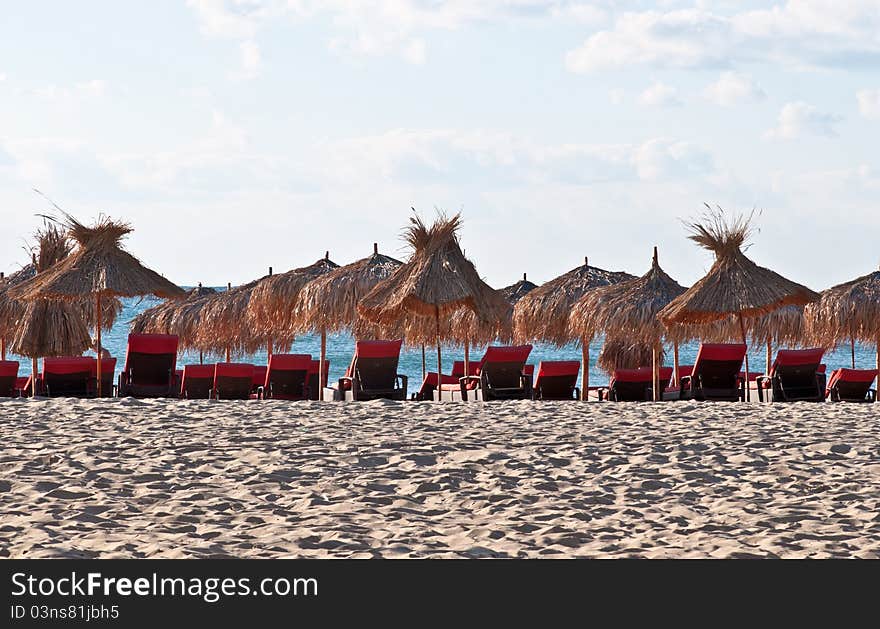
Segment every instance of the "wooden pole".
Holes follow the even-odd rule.
[[[657,343],[655,342],[652,346],[652,401],[658,401],[659,373],[658,358]]]
[[[3,338],[0,338],[0,360],[6,361],[6,342],[5,337],[1,337]]]
[[[437,363],[438,385],[438,401],[441,401],[441,395],[439,395],[441,387],[440,386],[442,370],[441,343],[441,337],[439,321],[439,307],[435,305],[436,339],[437,337]]]
[[[199,357],[200,365],[205,364],[203,363],[204,357],[203,350],[199,352]]]
[[[674,361],[673,378],[674,378],[673,383],[674,387],[679,387],[679,346],[677,341],[675,341],[673,347],[673,357]]]
[[[765,375],[769,376],[772,365],[772,342],[768,338],[766,349],[766,368]]]
[[[225,362],[230,364],[231,360],[231,351],[229,346],[227,345],[225,349]],[[227,282],[227,292],[231,290],[231,282]]]
[[[323,401],[324,376],[326,360],[326,328],[322,327],[321,332],[320,355],[319,363],[318,384],[319,389],[318,398],[319,401]]]
[[[466,338],[464,346],[464,376],[470,376],[469,369],[469,340]]]
[[[267,364],[273,353],[273,341],[271,337],[267,341]],[[268,275],[270,278],[273,274],[273,269],[270,265],[268,268]],[[319,373],[319,383],[320,381],[320,371]]]
[[[102,395],[102,329],[101,293],[96,293],[96,319],[97,317],[96,334],[97,339],[96,342],[97,370],[97,397],[101,399]]]
[[[590,361],[589,354],[589,340],[585,337],[581,338],[582,346],[582,389],[581,391],[582,401],[588,401],[589,374],[589,365]]]
[[[855,369],[855,358],[854,341],[854,337],[851,336],[851,356],[852,368]]]
[[[880,338],[877,342],[876,363],[876,367],[878,375],[878,383],[877,387],[880,388]],[[876,394],[875,396],[875,402],[877,402]]]
[[[32,365],[31,388],[31,393],[32,397],[36,397],[36,383],[38,372],[38,358],[32,358]]]
[[[742,312],[738,312],[743,343],[746,345],[745,364],[745,400],[750,402],[749,370],[748,355],[748,348]]]
[[[426,351],[424,342],[421,346],[422,356],[422,370],[423,382],[427,374],[426,370]]]

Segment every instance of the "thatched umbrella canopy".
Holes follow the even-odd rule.
[[[503,320],[509,306],[503,295],[490,287],[481,279],[474,266],[465,256],[460,247],[458,233],[461,223],[460,214],[448,218],[441,214],[429,229],[418,216],[414,216],[405,232],[405,239],[413,250],[412,256],[388,279],[380,283],[363,298],[358,306],[359,313],[366,321],[405,332],[409,328],[423,328],[426,323],[433,322],[437,345],[438,373],[442,373],[441,341],[442,337],[441,325],[459,309],[471,310],[481,325],[494,325]]]
[[[706,275],[659,312],[658,317],[664,325],[703,325],[735,316],[739,322],[742,342],[747,343],[745,320],[762,316],[788,305],[803,306],[817,299],[819,295],[805,286],[789,280],[769,269],[759,266],[743,254],[742,247],[751,234],[751,215],[728,219],[720,208],[716,212],[711,211],[699,222],[688,224],[689,238],[715,255],[715,261]],[[748,377],[748,357],[746,357],[746,377]]]
[[[15,333],[16,326],[24,310],[24,304],[20,301],[9,296],[10,289],[34,277],[36,273],[36,264],[33,262],[4,278],[0,284],[0,360],[5,360],[7,339],[11,339]]]
[[[843,342],[850,341],[853,365],[855,367],[854,348],[855,340],[877,345],[878,372],[880,372],[880,269],[850,281],[834,286],[822,292],[819,299],[805,308],[806,324],[811,336],[824,346],[831,347]]]
[[[616,369],[633,369],[647,366],[653,362],[655,353],[652,346],[642,340],[614,337],[606,337],[597,360],[598,366],[611,375]],[[661,345],[659,357],[661,364],[665,356]]]
[[[639,278],[601,287],[587,293],[573,305],[569,319],[570,335],[576,338],[591,338],[600,332],[630,341],[634,345],[648,348],[649,354],[653,354],[652,365],[655,379],[654,388],[655,400],[659,399],[659,367],[658,354],[662,354],[662,343],[666,330],[657,318],[657,313],[674,299],[684,293],[686,289],[664,272],[658,262],[657,248],[654,247],[651,269]],[[676,343],[676,369],[677,373],[677,347]]]
[[[144,311],[135,317],[130,323],[130,332],[137,334],[170,334],[178,336],[180,349],[184,350],[193,349],[200,351],[200,362],[203,362],[203,353],[208,350],[198,343],[198,332],[203,311],[210,298],[218,294],[217,290],[199,285],[187,292],[185,299],[177,301],[169,301],[163,302]]]
[[[328,257],[330,252],[326,252],[324,257],[307,266],[293,269],[284,273],[265,277],[252,287],[245,314],[248,325],[258,332],[268,337],[274,334],[290,339],[301,327],[294,312],[300,292],[308,283],[340,267]]]
[[[71,216],[65,213],[68,235],[76,244],[76,250],[44,273],[40,273],[10,291],[11,296],[27,301],[46,299],[68,301],[82,301],[90,296],[94,301],[97,358],[99,374],[101,369],[101,333],[104,308],[102,301],[116,297],[131,297],[152,294],[158,297],[169,298],[183,297],[184,291],[159,274],[145,267],[133,256],[122,249],[119,241],[132,231],[131,225],[102,216],[91,228],[84,226]],[[98,396],[101,396],[101,378],[98,382]]]
[[[571,336],[569,326],[569,316],[573,305],[589,291],[636,278],[628,273],[619,271],[609,271],[591,266],[585,256],[584,264],[544,284],[525,295],[515,306],[513,315],[514,337],[519,341],[538,340],[554,344],[560,347],[573,340],[580,340],[582,347],[582,400],[588,399],[589,370],[589,344],[590,338],[584,337],[577,339]]]
[[[301,288],[290,312],[293,320],[292,325],[299,331],[313,330],[321,335],[319,365],[319,373],[323,373],[326,360],[326,333],[347,329],[363,332],[364,325],[359,325],[358,302],[378,284],[391,276],[403,263],[391,257],[379,253],[378,244],[374,242],[372,255],[347,265],[324,272],[323,267],[318,278],[307,280],[315,273],[301,273],[302,279],[308,281]],[[322,390],[318,399],[322,399]],[[288,289],[287,294],[293,292]]]

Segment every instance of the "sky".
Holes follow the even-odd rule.
[[[366,256],[377,241],[381,251],[404,259],[408,253],[399,237],[414,208],[429,219],[439,210],[463,213],[461,244],[487,282],[500,288],[525,273],[538,284],[578,266],[586,255],[594,266],[643,274],[656,244],[664,270],[687,286],[711,266],[711,255],[687,240],[683,222],[699,218],[706,203],[735,213],[756,211],[750,258],[816,290],[868,273],[880,264],[880,71],[880,0],[721,1],[415,0],[245,0],[22,2],[4,1],[0,31],[0,268],[10,272],[27,262],[26,244],[50,206],[35,188],[84,222],[102,213],[129,221],[136,228],[124,245],[142,261],[180,284],[226,285],[309,264],[327,251],[341,265]]]

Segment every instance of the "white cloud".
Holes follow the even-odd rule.
[[[796,139],[806,135],[812,135],[832,137],[837,135],[834,125],[841,120],[840,116],[819,111],[815,106],[799,101],[788,103],[784,106],[779,114],[777,127],[770,130],[765,134],[765,138],[788,139]]]
[[[761,88],[749,75],[732,72],[723,72],[717,81],[706,87],[704,94],[707,99],[719,105],[729,106],[741,103],[754,102],[766,99],[766,94]]]
[[[681,102],[677,95],[677,90],[673,87],[667,85],[660,82],[655,82],[641,93],[639,100],[642,105],[650,106],[665,107],[681,105]]]
[[[609,91],[609,99],[612,104],[617,105],[622,104],[624,100],[625,95],[623,90],[619,89],[613,89]]]
[[[857,93],[857,98],[859,110],[862,116],[870,120],[880,120],[880,89],[874,89],[872,90],[862,90]]]
[[[239,43],[240,65],[239,71],[235,76],[242,79],[250,79],[256,77],[260,72],[262,64],[261,52],[257,44],[249,40]]]
[[[770,59],[794,67],[875,65],[880,59],[880,39],[876,35],[880,26],[880,5],[877,0],[853,0],[843,3],[833,0],[792,0],[767,9],[730,12],[724,7],[717,7],[715,12],[699,8],[660,11],[622,12],[611,27],[592,34],[578,47],[569,52],[565,61],[572,72],[589,72],[638,65],[661,67],[721,67],[762,59]]]
[[[0,72],[0,82],[2,82],[6,80],[7,76],[5,73]]]

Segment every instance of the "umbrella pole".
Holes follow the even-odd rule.
[[[326,328],[322,326],[321,333],[320,353],[318,379],[318,400],[323,401],[324,376],[326,360]]]
[[[230,347],[226,345],[225,352],[225,362],[230,364],[231,360],[231,354]]]
[[[1,338],[0,339],[0,360],[5,361],[6,359],[6,341],[5,337]]]
[[[772,345],[770,340],[768,338],[766,349],[766,366],[765,375],[769,376],[770,375],[772,356]]]
[[[652,401],[657,401],[658,399],[659,373],[658,364],[658,356],[657,345],[655,342],[652,346]]]
[[[270,338],[267,342],[267,362],[269,357],[270,358],[271,358],[273,351],[273,344],[271,339]]]
[[[582,401],[588,401],[589,373],[589,342],[586,337],[582,337],[582,363],[583,367],[582,372],[582,386],[581,397]]]
[[[436,338],[437,336],[437,362],[438,384],[438,401],[441,401],[441,395],[439,395],[442,370],[441,343],[441,338],[439,320],[439,307],[435,306]]]
[[[854,337],[851,337],[851,354],[852,368],[855,369],[855,358],[854,341]]]
[[[423,382],[426,376],[426,353],[425,346],[424,342],[421,346],[422,360],[422,370]]]
[[[745,400],[750,401],[749,373],[748,354],[748,349],[744,324],[742,313],[739,311],[739,320],[743,342],[746,346],[745,361],[745,381],[744,385],[745,389]]]
[[[674,364],[673,375],[674,379],[673,383],[675,387],[678,387],[679,381],[679,348],[677,340],[673,347],[673,356]]]
[[[464,376],[470,376],[469,369],[469,340],[466,338],[464,346]]]
[[[32,358],[32,365],[31,388],[31,393],[32,397],[36,397],[36,381],[38,373],[38,358]]]
[[[199,353],[199,357],[200,365],[204,364],[203,362],[204,358],[203,351],[200,351]]]
[[[96,343],[97,369],[97,397],[102,398],[102,349],[101,344],[102,340],[101,335],[102,321],[101,298],[100,293],[96,293],[96,317],[97,321],[96,330],[96,334],[97,338]]]

